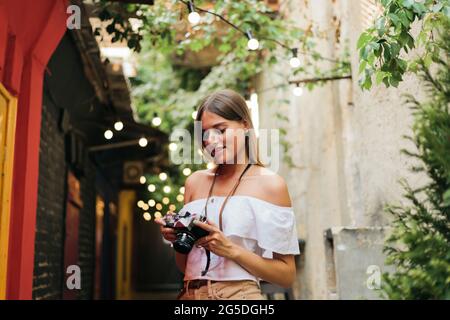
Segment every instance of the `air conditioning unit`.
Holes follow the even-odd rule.
[[[139,161],[128,161],[124,163],[123,174],[123,182],[126,184],[139,184],[140,182],[140,178],[144,173],[144,166],[143,162]]]

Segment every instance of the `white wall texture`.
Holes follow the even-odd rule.
[[[286,178],[297,217],[299,237],[306,241],[304,257],[295,290],[298,299],[325,299],[334,298],[327,282],[327,270],[330,266],[326,260],[324,234],[326,229],[338,226],[357,228],[387,226],[389,219],[382,209],[386,203],[397,203],[401,200],[402,190],[398,182],[400,178],[406,178],[414,185],[422,182],[423,178],[407,170],[412,160],[400,153],[400,149],[413,146],[401,136],[411,134],[412,117],[409,108],[403,104],[401,93],[420,93],[420,85],[414,77],[409,77],[396,88],[385,89],[384,85],[376,86],[370,91],[362,92],[358,85],[358,55],[356,44],[359,35],[369,24],[376,11],[373,0],[294,0],[283,2],[282,13],[304,28],[312,19],[328,36],[318,44],[322,56],[339,58],[346,43],[350,53],[352,72],[352,79],[329,82],[311,91],[304,90],[302,97],[296,97],[290,92],[292,88],[265,90],[294,77],[287,59],[262,73],[256,81],[260,110],[260,128],[286,128],[292,147],[289,152],[296,167],[290,167],[284,164],[279,171]],[[288,116],[288,122],[276,119],[276,111]],[[290,100],[280,105],[273,105],[271,101],[278,98]],[[323,63],[323,68],[331,67],[329,63]],[[336,27],[341,35],[336,39]],[[352,296],[350,291],[346,296]]]

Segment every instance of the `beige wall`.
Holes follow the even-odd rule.
[[[334,226],[359,227],[383,226],[389,222],[382,210],[386,203],[400,200],[402,191],[398,183],[399,178],[404,177],[417,184],[420,177],[412,176],[408,170],[411,160],[400,154],[400,148],[412,147],[402,136],[410,133],[411,117],[410,110],[402,104],[401,93],[421,91],[415,78],[408,78],[396,89],[387,89],[383,86],[375,87],[369,92],[362,92],[358,86],[358,54],[356,50],[356,41],[361,32],[370,21],[370,0],[317,0],[311,1],[287,1],[282,11],[300,26],[304,26],[308,19],[313,19],[329,36],[318,45],[323,56],[338,57],[347,38],[351,59],[353,79],[331,82],[310,92],[305,91],[301,97],[296,97],[291,93],[291,89],[262,91],[290,78],[291,70],[286,60],[261,74],[257,80],[260,110],[260,127],[265,128],[285,127],[289,134],[289,140],[293,145],[290,152],[295,164],[294,168],[283,166],[280,172],[287,180],[297,217],[299,237],[306,240],[305,263],[298,275],[297,297],[307,299],[321,299],[334,298],[327,290],[327,265],[325,257],[324,230]],[[274,105],[271,101],[278,98],[290,99],[288,104]],[[275,112],[280,112],[288,116],[288,123],[276,119]],[[340,21],[340,44],[335,40],[336,28]],[[322,67],[330,67],[325,63]]]

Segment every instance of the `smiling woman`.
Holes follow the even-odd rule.
[[[205,299],[263,299],[260,287],[260,279],[285,287],[290,287],[294,280],[296,272],[294,256],[299,254],[295,219],[286,185],[281,177],[267,169],[259,162],[252,122],[245,100],[237,93],[231,90],[221,90],[210,95],[203,100],[197,112],[197,120],[201,122],[204,133],[202,147],[217,167],[213,169],[197,171],[187,179],[185,187],[185,206],[178,214],[183,215],[188,211],[205,217],[207,222],[196,222],[197,226],[207,231],[209,234],[197,240],[196,245],[188,254],[176,253],[176,260],[178,267],[185,275],[184,287],[178,298],[182,300]],[[177,239],[175,229],[166,227],[164,221],[160,220],[162,235],[169,241],[173,242]]]

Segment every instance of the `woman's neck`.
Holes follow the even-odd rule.
[[[221,176],[228,176],[230,177],[236,175],[240,175],[247,166],[248,164],[248,162],[240,164],[222,164],[218,169],[217,173]]]

